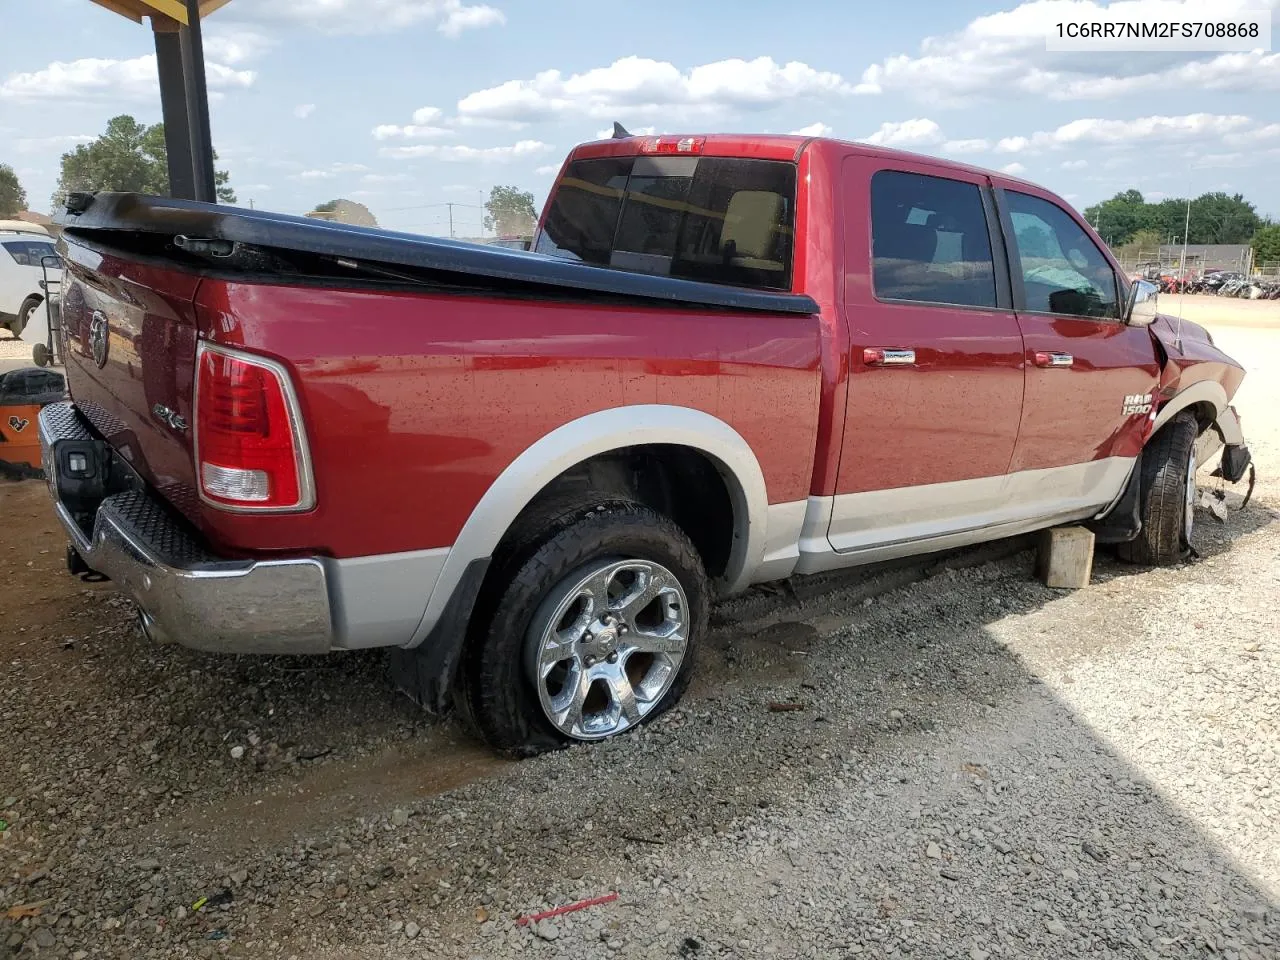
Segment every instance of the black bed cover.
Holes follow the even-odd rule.
[[[402,233],[250,209],[131,193],[104,192],[72,195],[57,222],[73,237],[81,233],[91,241],[96,233],[107,243],[110,234],[139,233],[227,241],[261,247],[505,281],[570,291],[717,308],[800,314],[818,313],[817,303],[807,295],[772,292],[622,271],[544,255],[467,242]]]

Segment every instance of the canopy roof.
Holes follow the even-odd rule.
[[[182,0],[92,0],[97,4],[141,24],[143,17],[165,17],[182,25],[188,25],[186,5]],[[199,5],[201,20],[224,5],[230,0],[200,0]]]

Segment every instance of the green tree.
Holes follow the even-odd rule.
[[[1280,261],[1280,225],[1270,225],[1262,228],[1257,231],[1252,239],[1255,263],[1260,264],[1271,261]]]
[[[1190,242],[1216,244],[1248,244],[1262,224],[1254,205],[1248,202],[1239,194],[1229,195],[1219,192],[1202,195],[1191,202]]]
[[[492,230],[499,234],[521,236],[531,234],[537,221],[533,193],[523,192],[514,186],[494,186],[485,205],[486,214],[483,221],[485,229]]]
[[[1156,230],[1149,228],[1141,228],[1135,232],[1129,241],[1129,245],[1144,250],[1158,250],[1159,246],[1165,242],[1165,238]]]
[[[27,209],[27,200],[25,192],[14,170],[9,165],[0,163],[0,218],[8,218]]]
[[[1131,188],[1102,203],[1086,208],[1084,215],[1102,237],[1114,248],[1129,243],[1134,233],[1146,226],[1144,215],[1147,206],[1141,193]]]
[[[53,198],[54,210],[61,208],[68,193],[79,191],[123,191],[169,196],[167,156],[163,124],[143,125],[130,115],[120,115],[109,120],[105,133],[92,142],[80,145],[62,156],[59,182]],[[229,183],[229,172],[215,171],[218,200],[233,204],[237,198]]]
[[[1147,203],[1139,191],[1130,189],[1085,210],[1085,216],[1112,247],[1126,246],[1133,243],[1139,231],[1154,231],[1163,243],[1181,243],[1185,230],[1189,244],[1246,244],[1262,224],[1254,206],[1238,194],[1207,193],[1191,201],[1190,220],[1187,224],[1187,198],[1171,198],[1155,203]]]

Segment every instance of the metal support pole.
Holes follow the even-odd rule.
[[[194,199],[206,202],[216,202],[216,190],[205,67],[202,41],[199,0],[185,0],[189,25],[181,29],[181,37],[187,111],[190,125],[190,150],[194,180]]]
[[[159,17],[152,17],[165,136],[170,195],[175,198],[192,199],[196,197],[194,168],[192,162],[190,128],[187,107],[182,45],[178,24],[170,21],[162,25]]]

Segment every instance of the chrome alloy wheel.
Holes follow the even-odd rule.
[[[1195,444],[1192,443],[1188,457],[1185,501],[1184,536],[1185,541],[1189,546],[1194,525],[1194,520],[1197,492],[1197,481],[1196,477],[1197,467]]]
[[[534,616],[526,640],[526,669],[537,690],[544,714],[561,734],[577,740],[601,740],[635,726],[660,702],[676,678],[688,647],[689,613],[686,595],[677,578],[661,564],[639,559],[599,559],[567,576],[546,598]]]

